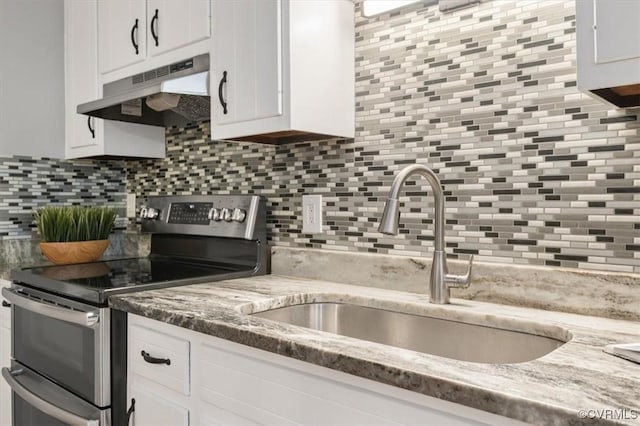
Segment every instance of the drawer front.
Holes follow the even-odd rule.
[[[130,373],[138,375],[187,396],[190,394],[190,345],[189,341],[154,330],[133,324],[129,329],[129,349],[128,353],[130,369]]]

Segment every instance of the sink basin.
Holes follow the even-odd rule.
[[[523,362],[533,360],[543,356],[563,345],[565,341],[550,337],[486,325],[481,325],[405,313],[344,303],[311,303],[290,306],[252,313],[253,316],[373,342],[463,361],[497,364]],[[542,326],[536,326],[535,330],[543,330]],[[550,325],[550,329],[560,329]],[[546,334],[554,335],[553,330]]]

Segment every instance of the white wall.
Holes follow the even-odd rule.
[[[0,0],[0,156],[22,155],[36,157],[64,158],[64,77],[63,0]]]

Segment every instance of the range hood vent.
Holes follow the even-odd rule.
[[[122,121],[164,127],[184,124],[191,121],[210,120],[209,71],[209,55],[205,54],[118,80],[104,85],[102,99],[78,105],[77,112],[83,114],[109,120]]]

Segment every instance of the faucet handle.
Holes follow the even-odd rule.
[[[474,256],[471,254],[469,261],[467,272],[463,275],[446,274],[445,280],[447,287],[452,288],[468,288],[471,283],[471,276]]]

